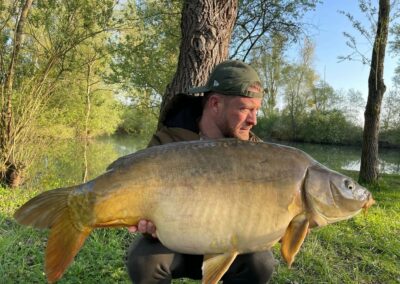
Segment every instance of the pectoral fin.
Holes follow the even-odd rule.
[[[229,268],[232,263],[238,254],[237,252],[231,252],[223,254],[205,255],[204,258],[202,268],[203,273],[203,277],[202,284],[216,284],[222,277]]]
[[[295,255],[297,254],[307,234],[309,226],[309,222],[306,215],[302,214],[303,215],[298,215],[292,220],[287,229],[281,241],[281,252],[282,256],[287,263],[289,267],[290,267],[294,260]]]

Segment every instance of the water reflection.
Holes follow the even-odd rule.
[[[125,137],[109,137],[89,140],[85,146],[86,142],[81,140],[60,140],[54,141],[50,144],[38,155],[38,159],[34,161],[28,176],[32,178],[27,181],[27,185],[37,187],[54,188],[60,186],[67,186],[82,183],[85,177],[91,179],[104,172],[108,165],[119,157],[136,151],[146,147],[147,140],[127,136]]]
[[[90,179],[95,177],[104,172],[107,166],[119,157],[135,152],[140,149],[145,148],[149,139],[148,137],[140,138],[129,136],[116,136],[91,140],[88,143],[86,149],[84,141],[76,140],[64,140],[56,141],[44,149],[39,158],[31,169],[29,185],[46,189],[82,183],[85,175]],[[310,144],[293,143],[286,143],[289,145],[301,149],[323,164],[335,170],[359,170],[360,162],[361,149],[354,147]],[[381,172],[389,173],[400,174],[400,150],[391,150],[383,149],[380,151],[381,165]]]
[[[359,171],[360,167],[361,148],[357,147],[314,144],[296,143],[286,143],[287,145],[298,148],[304,151],[321,163],[335,170],[352,170]],[[380,173],[400,174],[400,150],[396,149],[379,149],[380,164]]]

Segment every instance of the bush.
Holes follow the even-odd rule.
[[[295,129],[293,129],[290,116],[283,113],[276,113],[266,118],[260,118],[258,124],[254,130],[256,134],[265,139],[288,140],[293,140],[301,142],[336,144],[355,145],[361,144],[362,138],[362,131],[361,127],[355,125],[348,121],[342,112],[334,110],[335,111],[321,112],[313,111],[296,118],[296,122]]]
[[[343,113],[336,111],[331,111],[323,113],[317,112],[312,112],[303,118],[303,119],[300,123],[299,137],[300,141],[318,143],[341,144],[349,145],[350,144],[361,144],[362,138],[362,129],[347,121]]]
[[[400,125],[399,127],[386,130],[382,131],[380,134],[380,138],[379,138],[381,147],[382,146],[389,147],[400,147]]]
[[[144,135],[153,133],[156,129],[157,123],[157,116],[151,111],[141,108],[136,108],[131,106],[131,107],[126,107],[122,116],[122,122],[119,126],[117,132],[119,133],[140,135]]]

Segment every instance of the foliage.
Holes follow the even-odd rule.
[[[115,3],[111,0],[104,1],[100,4],[95,1],[67,1],[50,0],[35,2],[26,21],[24,33],[26,39],[23,45],[17,42],[18,29],[14,35],[13,28],[19,16],[15,13],[9,13],[11,15],[1,27],[1,36],[3,40],[0,45],[1,73],[6,69],[15,70],[16,76],[14,81],[10,80],[12,72],[6,73],[6,81],[11,81],[10,87],[2,88],[11,100],[11,104],[8,104],[7,115],[2,115],[7,119],[6,124],[10,126],[6,133],[1,134],[1,140],[11,145],[12,153],[0,161],[1,167],[6,166],[8,170],[12,166],[21,164],[21,168],[25,167],[29,161],[26,152],[29,142],[37,137],[39,124],[38,119],[40,115],[51,110],[47,104],[50,100],[55,98],[54,94],[61,89],[66,81],[73,81],[69,75],[73,74],[74,79],[78,82],[80,78],[73,71],[84,65],[84,59],[79,53],[82,49],[82,45],[96,42],[95,38],[108,32],[114,25],[112,15]],[[15,46],[21,46],[19,57],[15,57]],[[19,1],[8,1],[7,4],[12,7]],[[100,129],[99,133],[110,132],[110,129]],[[93,127],[97,127],[100,123],[92,123]],[[106,116],[102,119],[116,120]],[[47,116],[41,116],[42,121]],[[79,87],[72,90],[79,91]],[[44,125],[51,125],[51,121]],[[62,105],[62,99],[58,104]]]
[[[125,107],[122,119],[123,122],[119,125],[118,132],[119,133],[131,134],[138,135],[148,135],[154,133],[157,125],[157,116],[148,111],[138,107],[130,106],[128,107]]]
[[[309,115],[305,116],[301,122],[301,129],[298,136],[299,140],[306,142],[338,144],[361,144],[361,128],[355,126],[348,122],[343,114],[340,111],[335,110],[323,112],[312,111]]]
[[[334,89],[324,81],[318,81],[314,86],[311,91],[311,95],[308,101],[308,105],[313,108],[319,113],[327,111],[335,108],[335,105],[338,101],[339,100],[336,93]]]
[[[380,146],[383,147],[394,147],[399,148],[400,142],[400,127],[395,128],[389,129],[388,129],[381,132],[380,135]]]
[[[277,112],[272,112],[267,116],[263,116],[258,118],[256,126],[251,130],[256,134],[263,139],[267,140],[270,139],[285,140],[289,140],[289,134],[288,134],[283,121],[283,115]]]
[[[300,116],[296,117],[297,123],[297,133],[295,141],[309,142],[314,143],[324,143],[333,144],[354,145],[361,144],[361,128],[354,125],[346,119],[343,113],[337,110],[319,112],[314,110],[308,113],[305,113]],[[284,141],[292,140],[291,117],[288,113],[282,113],[276,113],[267,117],[260,118],[258,124],[254,130],[256,134],[265,139],[286,140]]]
[[[180,17],[181,1],[127,1],[120,9],[121,17],[129,23],[131,29],[121,30],[110,39],[109,48],[113,58],[110,71],[108,78],[111,82],[120,83],[125,87],[129,89],[135,88],[151,92],[160,95],[164,93],[166,85],[170,82],[173,75],[176,69],[177,59],[179,51],[180,33]]]
[[[313,90],[317,76],[315,72],[311,67],[314,55],[314,44],[308,39],[306,39],[303,46],[300,51],[299,62],[291,64],[287,64],[283,69],[281,78],[284,92],[284,100],[286,104],[284,111],[290,118],[291,134],[291,139],[296,140],[298,136],[299,118],[305,114],[309,100]]]
[[[287,47],[287,42],[283,35],[279,34],[275,34],[271,39],[262,39],[263,43],[261,48],[252,51],[251,56],[252,60],[251,64],[255,69],[259,75],[265,90],[265,94],[261,110],[264,116],[266,116],[274,112],[277,105],[278,91],[281,86],[281,73],[286,63],[284,59],[284,52]]]
[[[49,99],[47,108],[41,113],[38,122],[38,134],[46,136],[51,136],[57,138],[61,138],[84,137],[84,123],[86,99],[84,95],[85,89],[84,82],[76,80],[74,85],[67,81],[63,87]],[[111,90],[103,89],[99,88],[92,99],[91,104],[92,111],[89,120],[89,136],[110,135],[114,133],[121,120],[122,110],[122,105],[115,97]]]
[[[361,125],[363,115],[365,108],[366,102],[361,92],[353,89],[349,89],[346,94],[339,94],[339,100],[341,101],[338,107],[338,109],[342,110],[345,115],[349,121],[353,124],[358,126]]]
[[[160,108],[161,98],[175,71],[179,52],[181,7],[183,1],[128,1],[121,6],[120,15],[126,22],[130,23],[131,28],[119,31],[110,41],[108,46],[112,59],[107,77],[108,82],[117,83],[122,87],[119,93],[125,105],[123,116],[123,122],[119,125],[118,132],[131,133],[147,133],[156,130],[154,119]]]

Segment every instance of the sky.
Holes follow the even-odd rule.
[[[308,13],[306,17],[306,21],[311,23],[317,27],[317,30],[310,28],[311,35],[316,45],[314,67],[322,79],[325,77],[326,82],[336,90],[342,89],[346,91],[350,89],[354,89],[362,92],[365,99],[368,94],[368,85],[369,65],[364,65],[358,61],[345,61],[339,62],[338,56],[344,56],[349,55],[352,51],[346,44],[346,39],[343,34],[344,30],[357,38],[360,45],[366,52],[366,56],[370,59],[372,50],[366,39],[361,36],[360,33],[353,28],[351,22],[343,15],[337,11],[342,10],[351,14],[358,20],[367,23],[365,15],[360,11],[357,0],[324,0],[323,3],[318,5],[315,11]],[[388,47],[386,51],[384,75],[385,83],[389,90],[392,83],[392,79],[398,60],[388,52]],[[374,3],[379,1],[373,0]]]

